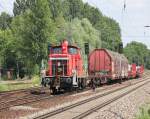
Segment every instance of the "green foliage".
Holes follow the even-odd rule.
[[[147,106],[141,107],[140,110],[140,114],[137,115],[136,119],[150,119],[150,106],[148,104]]]
[[[10,29],[6,30],[0,30],[0,58],[1,64],[0,62],[1,66],[3,64],[5,64],[6,69],[7,68],[11,65],[15,66],[13,65],[15,65],[14,60],[15,62],[15,53],[16,45],[14,41],[14,38]]]
[[[101,35],[102,44],[100,45],[104,48],[107,48],[116,51],[118,51],[118,46],[121,41],[121,34],[119,24],[114,20],[105,16],[101,13],[99,9],[93,7],[86,3],[83,3],[82,0],[48,0],[49,6],[51,13],[51,18],[55,21],[57,22],[56,18],[57,19],[62,16],[64,17],[62,18],[70,22],[71,21],[75,18],[77,18],[81,20],[84,18],[87,18],[91,23],[99,32]],[[30,9],[34,8],[33,5],[35,0],[32,1],[32,2],[29,0],[18,0],[13,4],[17,4],[15,5],[14,6],[14,11],[18,11],[20,13],[18,14],[24,13],[26,9]],[[62,23],[64,22],[63,20]]]
[[[16,16],[22,14],[28,9],[32,9],[34,6],[37,0],[15,0],[14,5],[13,12],[15,17]]]
[[[51,14],[52,17],[51,18],[55,21],[57,17],[62,16],[62,12],[63,8],[61,7],[62,3],[62,0],[48,0],[50,9],[52,16]]]
[[[119,44],[121,41],[121,33],[119,25],[116,21],[107,17],[104,17],[103,20],[100,21],[96,23],[95,27],[100,30],[101,33],[102,47],[105,48],[115,51],[119,52],[118,51],[118,48]]]
[[[57,32],[55,32],[59,35],[56,36],[56,40],[57,38],[59,42],[60,41],[65,38],[68,40],[69,40],[70,43],[78,45],[80,48],[84,49],[84,44],[85,42],[89,42],[90,45],[92,49],[96,47],[97,44],[99,48],[101,44],[101,42],[99,32],[95,29],[89,21],[90,20],[83,18],[85,19],[80,20],[77,18],[74,19],[70,22],[64,22],[63,24],[59,25],[58,29],[57,27]]]
[[[117,51],[118,53],[118,48],[119,44],[121,41],[121,33],[119,25],[116,21],[111,18],[104,16],[103,15],[99,10],[99,9],[93,7],[87,4],[88,3],[83,4],[82,0],[64,0],[63,2],[63,6],[65,6],[63,11],[63,15],[65,19],[65,20],[70,21],[77,17],[78,19],[82,20],[83,18],[87,18],[93,26],[95,28],[98,30],[101,37],[102,42],[101,47],[111,49],[109,50]]]
[[[4,85],[0,84],[0,91],[4,91],[8,90],[6,85]]]
[[[39,86],[40,84],[40,77],[37,75],[36,75],[32,77],[32,84],[35,86]]]
[[[27,7],[26,2],[26,0],[16,0],[14,3],[14,7],[13,12],[15,16],[17,15],[21,15],[19,14],[24,13]]]
[[[10,27],[11,22],[12,18],[10,15],[4,12],[2,12],[0,16],[0,29],[4,30]]]
[[[101,47],[110,49],[118,52],[118,45],[121,41],[121,36],[119,24],[114,20],[103,15],[99,9],[93,7],[86,3],[83,3],[82,0],[16,0],[14,3],[14,8],[13,10],[14,14],[13,18],[5,13],[1,14],[0,19],[0,24],[1,28],[0,33],[0,65],[6,68],[13,68],[16,73],[21,72],[25,72],[25,74],[31,76],[39,73],[39,68],[40,70],[42,60],[47,60],[47,48],[48,44],[58,44],[61,40],[65,39],[69,40],[69,42],[78,46],[84,51],[84,43],[88,42],[90,46],[90,51],[94,48],[101,48]]]
[[[94,26],[105,18],[103,17],[102,13],[97,9],[99,8],[95,8],[91,6],[87,3],[85,3],[84,6],[83,12],[82,10],[83,16],[84,18],[88,18],[90,21]]]
[[[145,64],[143,65],[147,68],[150,68],[150,61],[148,60],[150,56],[150,52],[147,48],[146,45],[143,44],[138,42],[132,41],[134,42],[132,42],[128,44],[127,45],[124,49],[124,53],[128,59],[130,63],[136,63],[138,65]]]
[[[40,81],[38,76],[33,76],[32,80],[30,80],[32,81],[28,83],[24,82],[26,83],[22,82],[18,82],[13,84],[14,83],[0,84],[0,92],[3,91],[9,91],[23,89],[30,88],[35,86],[39,86],[40,85]]]
[[[20,45],[19,50],[20,48],[20,53],[23,55],[18,59],[24,59],[28,61],[25,61],[27,67],[30,69],[35,66],[32,65],[38,64],[40,66],[42,59],[47,57],[47,45],[50,40],[51,38],[52,40],[53,35],[51,31],[52,31],[52,22],[50,19],[50,12],[48,4],[49,3],[45,0],[46,1],[40,0],[39,0],[34,3],[34,7],[33,7],[29,10],[28,10],[19,16],[18,16],[14,19],[12,23],[13,27],[12,28],[14,32],[15,37],[19,43]],[[31,72],[30,70],[29,72]],[[22,47],[23,46],[25,47]]]

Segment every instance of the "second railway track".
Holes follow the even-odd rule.
[[[32,118],[35,119],[43,119],[47,118],[58,119],[56,118],[61,117],[67,119],[67,118],[69,119],[73,118],[71,119],[81,119],[87,116],[93,112],[107,105],[124,96],[132,92],[146,84],[150,82],[148,79],[147,81],[148,77],[147,79],[139,81],[139,82],[134,83],[130,85],[125,86],[114,90],[109,91],[105,93],[100,94],[86,99],[70,105],[56,110],[50,112],[45,114],[34,117]],[[117,92],[122,91],[125,89],[126,89],[128,90],[122,93],[121,94],[109,99],[108,100],[103,102],[102,104],[93,106],[90,108],[88,107],[87,109],[85,105],[88,103],[92,103],[92,102],[100,99],[105,97],[106,96],[111,95]],[[68,113],[73,112],[75,113],[70,114]],[[76,109],[77,107],[77,111]],[[81,110],[82,109],[84,110]],[[68,116],[65,116],[66,115]]]

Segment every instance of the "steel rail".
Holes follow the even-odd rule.
[[[105,96],[111,94],[120,90],[122,90],[129,87],[134,85],[137,84],[138,84],[147,80],[148,79],[150,78],[145,78],[147,79],[141,80],[138,82],[131,84],[130,84],[126,86],[124,86],[120,88],[113,90],[110,91],[96,96],[89,98],[84,100],[70,105],[56,110],[50,112],[39,116],[32,118],[35,119],[44,119],[50,117],[51,117],[58,114],[68,110],[76,107],[84,104],[97,99]]]

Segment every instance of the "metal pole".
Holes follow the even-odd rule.
[[[2,75],[1,70],[2,70],[0,66],[0,81],[2,78],[1,79]]]
[[[19,71],[20,73],[19,68],[18,59],[17,61],[17,80],[19,77]]]

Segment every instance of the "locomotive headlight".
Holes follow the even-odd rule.
[[[64,50],[67,48],[64,46],[61,48]]]
[[[60,62],[58,62],[58,66],[60,66]]]
[[[46,78],[45,81],[47,84],[51,81],[50,80],[49,78]]]
[[[73,75],[76,74],[76,70],[73,69],[72,72]]]
[[[67,78],[66,81],[67,83],[71,83],[71,78]]]

